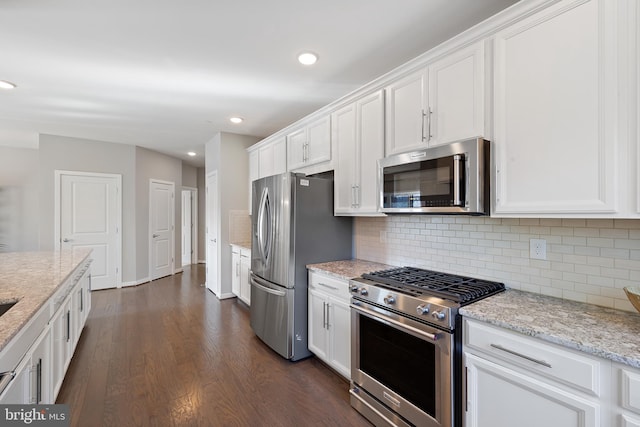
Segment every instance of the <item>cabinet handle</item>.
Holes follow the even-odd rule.
[[[428,124],[427,141],[430,141],[432,137],[431,132],[432,113],[433,113],[430,107],[429,107],[428,111],[428,115],[427,120]]]
[[[352,185],[351,188],[351,207],[354,208],[355,208],[355,185]]]
[[[318,285],[332,290],[339,290],[339,288],[337,287],[331,286],[321,282],[318,282]]]
[[[326,325],[326,329],[329,330],[330,324],[330,314],[329,310],[330,304],[328,303],[326,303],[326,309],[325,307],[326,312],[326,316],[327,320]]]
[[[40,403],[42,399],[42,359],[40,358],[37,365],[36,372],[36,404],[40,404]]]
[[[553,368],[550,364],[545,361],[537,359],[531,357],[512,350],[506,348],[500,345],[496,344],[490,344],[490,346],[497,349],[508,353],[525,359],[549,368]]]
[[[67,332],[66,341],[69,342],[70,340],[70,310],[67,311],[66,320],[66,326]]]
[[[84,289],[82,287],[80,290],[80,311],[83,312],[83,305],[84,307],[83,300],[83,293]]]
[[[326,302],[323,301],[323,328],[326,329],[326,323],[327,325],[326,316]]]
[[[355,207],[358,208],[360,207],[360,189],[359,185],[355,185]]]
[[[425,137],[425,120],[426,114],[424,109],[421,110],[422,118],[421,116],[422,121],[421,126],[421,140],[424,142],[426,138]]]

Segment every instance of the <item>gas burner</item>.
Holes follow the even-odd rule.
[[[490,281],[411,267],[399,267],[391,269],[378,271],[362,275],[363,278],[376,282],[380,286],[416,296],[416,294],[428,296],[433,296],[458,303],[464,305],[476,301],[504,290],[504,284]]]

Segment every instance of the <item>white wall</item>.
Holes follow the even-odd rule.
[[[136,253],[137,265],[136,274],[138,281],[150,278],[149,269],[149,245],[150,241],[149,232],[149,202],[150,180],[156,179],[175,183],[174,209],[175,215],[174,241],[175,245],[174,257],[175,269],[179,269],[181,265],[181,227],[181,205],[182,171],[182,161],[178,159],[147,149],[135,146],[136,194]]]
[[[38,249],[39,243],[38,227],[39,223],[39,195],[38,191],[39,179],[39,157],[38,150],[20,148],[0,147],[0,251],[33,251]]]
[[[118,174],[122,175],[122,246],[122,282],[136,282],[136,218],[135,167],[135,146],[83,139],[49,135],[40,135],[39,158],[40,183],[39,187],[40,203],[39,215],[40,245],[40,250],[52,250],[54,246],[54,170],[63,170]]]
[[[222,132],[214,136],[212,140],[207,143],[205,149],[205,176],[214,171],[218,171],[218,179],[220,206],[219,217],[220,228],[219,239],[221,295],[231,294],[231,257],[229,224],[230,211],[248,210],[248,202],[249,198],[248,191],[249,186],[248,181],[249,172],[248,167],[248,155],[246,148],[258,142],[261,138]]]
[[[357,218],[355,230],[356,256],[361,259],[376,261],[398,266],[407,265],[500,281],[511,288],[636,312],[621,289],[626,286],[636,286],[640,280],[640,220],[525,219],[506,219],[460,216],[403,216],[381,218]],[[529,241],[533,237],[547,240],[547,261],[529,259]]]

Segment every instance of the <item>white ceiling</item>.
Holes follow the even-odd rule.
[[[197,166],[204,166],[204,144],[220,131],[266,136],[352,91],[517,1],[511,0],[99,0],[1,0],[0,5],[0,79],[17,83],[18,89],[0,91],[0,146],[37,147],[39,133],[51,134],[138,145],[184,159]],[[298,52],[311,49],[321,58],[314,67],[304,67],[296,62]],[[235,126],[227,120],[236,114],[245,118],[245,122]],[[185,153],[191,149],[200,155],[190,160]]]

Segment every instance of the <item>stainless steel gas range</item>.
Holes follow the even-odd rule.
[[[462,306],[503,291],[505,286],[501,283],[410,267],[401,267],[366,274],[350,281],[352,330],[351,348],[352,360],[351,405],[377,426],[457,427],[461,425],[462,399],[461,320],[457,310]]]

